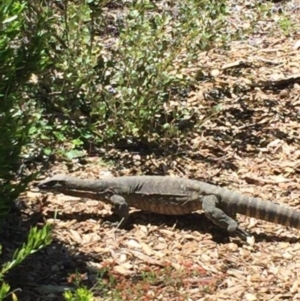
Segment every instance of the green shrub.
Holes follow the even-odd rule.
[[[33,72],[41,72],[47,63],[43,47],[46,35],[41,29],[39,21],[41,20],[42,16],[34,14],[27,2],[23,1],[7,0],[2,0],[0,6],[0,104],[0,129],[1,133],[0,138],[0,216],[4,217],[8,212],[11,207],[13,201],[25,190],[28,183],[34,176],[34,174],[28,175],[23,171],[24,165],[23,166],[24,153],[28,144],[30,143],[30,130],[33,125],[32,111],[30,105],[27,101],[28,88],[26,84]],[[50,242],[49,232],[49,227],[47,226],[41,230],[34,228],[30,231],[27,244],[15,252],[11,261],[4,264],[0,270],[0,300],[3,300],[5,296],[9,293],[10,287],[4,281],[4,275],[11,269],[22,262],[26,257]],[[16,301],[16,296],[12,294]]]
[[[25,13],[29,14],[25,1],[2,0],[0,7],[0,72],[1,76],[0,85],[0,100],[1,104],[0,113],[0,128],[1,132],[0,139],[0,179],[1,183],[0,188],[0,215],[5,214],[10,207],[11,203],[26,187],[32,176],[26,176],[22,171],[22,159],[21,154],[24,148],[29,141],[29,133],[32,123],[30,111],[26,102],[24,85],[34,71],[39,70],[40,71],[45,63],[43,59],[43,47],[44,35],[39,29],[38,24],[26,24],[25,19]]]
[[[193,113],[182,100],[186,97],[189,88],[194,82],[193,76],[189,76],[183,71],[197,62],[198,54],[217,44],[222,45],[227,36],[221,31],[225,26],[225,1],[189,0],[171,5],[165,10],[157,13],[158,9],[150,0],[134,1],[128,7],[128,11],[124,16],[114,20],[114,25],[119,34],[112,44],[106,41],[105,31],[107,14],[103,8],[107,1],[87,4],[84,0],[75,3],[64,1],[64,13],[55,15],[56,23],[61,26],[48,28],[51,33],[50,45],[56,45],[49,49],[52,59],[52,69],[46,75],[40,78],[40,82],[47,86],[49,93],[45,93],[42,104],[44,116],[43,123],[48,126],[39,140],[46,144],[56,141],[63,143],[70,141],[70,148],[80,146],[84,142],[100,143],[105,142],[115,142],[121,139],[134,138],[147,141],[176,136],[181,129],[176,126],[181,120],[191,118]],[[174,103],[169,102],[176,99]]]
[[[158,9],[152,1],[135,1],[131,7],[128,14],[124,19],[123,26],[117,47],[112,56],[114,60],[113,64],[111,86],[112,84],[117,92],[106,99],[107,105],[99,102],[98,111],[107,124],[101,134],[105,137],[117,137],[121,138],[134,137],[147,140],[177,136],[178,129],[175,125],[181,120],[190,118],[192,114],[184,99],[190,86],[195,83],[193,77],[189,77],[183,70],[197,63],[199,53],[221,42],[223,36],[221,30],[225,24],[225,1],[206,1],[188,0],[175,4],[167,10],[157,13]]]
[[[102,144],[116,142],[121,140],[146,142],[169,143],[171,138],[184,138],[187,121],[201,129],[201,119],[197,110],[186,102],[187,95],[194,87],[199,79],[205,77],[198,59],[201,53],[217,47],[224,48],[232,38],[239,38],[245,32],[253,29],[261,13],[252,11],[241,14],[240,18],[252,25],[247,30],[242,28],[237,30],[232,26],[224,0],[220,1],[202,0],[187,0],[164,4],[146,0],[137,0],[121,4],[120,14],[114,13],[110,14],[110,8],[106,6],[110,1],[61,1],[61,10],[54,5],[50,11],[40,0],[32,0],[32,6],[41,16],[46,15],[52,21],[43,23],[44,30],[48,32],[47,51],[49,66],[46,73],[38,73],[36,83],[32,85],[30,102],[35,113],[35,121],[30,133],[34,148],[43,152],[47,155],[58,154],[72,158],[77,155],[79,150],[92,144]],[[206,116],[207,120],[217,113],[212,107],[212,112]],[[109,26],[114,28],[114,33],[107,33]]]

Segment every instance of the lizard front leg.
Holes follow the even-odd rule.
[[[247,240],[248,237],[250,237],[250,234],[239,227],[238,223],[231,217],[228,215],[221,209],[217,207],[219,202],[217,196],[213,195],[208,195],[203,197],[202,198],[202,208],[206,216],[216,225],[223,229],[227,230],[231,235],[240,237],[243,240]]]
[[[122,196],[118,195],[113,195],[109,197],[109,200],[112,206],[112,210],[114,214],[116,214],[120,217],[121,221],[121,225],[124,225],[126,222],[129,216],[129,207],[126,201]],[[117,224],[119,223],[114,223]]]

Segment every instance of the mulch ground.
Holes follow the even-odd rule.
[[[239,216],[240,225],[251,232],[255,240],[254,245],[249,245],[227,235],[214,228],[201,212],[181,217],[163,216],[132,210],[127,229],[113,228],[103,223],[111,214],[109,206],[93,200],[82,201],[77,198],[60,195],[44,195],[33,190],[22,195],[23,208],[21,214],[11,217],[3,234],[3,256],[9,258],[16,247],[22,245],[31,224],[53,223],[53,243],[26,260],[7,277],[13,288],[21,288],[20,300],[62,300],[61,293],[66,289],[72,289],[79,283],[88,287],[95,293],[95,300],[290,300],[300,300],[300,248],[299,231],[247,217]],[[71,168],[59,163],[50,170],[48,175],[67,173],[83,178],[139,174],[167,174],[197,179],[222,186],[300,210],[300,38],[299,31],[300,1],[286,1],[273,4],[274,13],[266,20],[257,25],[256,33],[246,40],[233,42],[227,51],[214,49],[199,56],[199,67],[211,79],[200,83],[189,95],[186,102],[204,121],[202,126],[187,133],[186,143],[190,145],[190,150],[162,156],[112,150],[105,157],[118,158],[114,166],[103,167],[103,158],[94,156],[87,159],[86,163],[75,162]],[[297,29],[288,34],[276,22],[279,8],[287,13]],[[217,117],[205,119],[211,112],[211,108],[219,104],[220,110]],[[240,26],[239,18],[233,14],[231,23]],[[219,91],[223,91],[222,99],[216,100],[213,96]],[[243,8],[241,1],[236,4],[237,11]]]

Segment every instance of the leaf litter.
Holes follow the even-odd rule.
[[[28,260],[20,272],[24,281],[24,300],[32,300],[42,294],[49,299],[59,300],[59,293],[66,287],[71,289],[78,278],[77,270],[82,281],[94,289],[96,300],[115,300],[109,293],[104,297],[104,284],[111,290],[118,288],[123,300],[244,300],[248,301],[263,300],[300,300],[300,250],[299,231],[247,217],[239,216],[240,225],[254,234],[255,243],[245,244],[234,238],[221,237],[221,243],[215,240],[203,215],[190,215],[186,217],[166,217],[132,210],[129,229],[112,228],[102,222],[111,213],[110,206],[93,200],[81,200],[73,197],[50,194],[41,206],[42,195],[29,192],[23,196],[28,208],[23,212],[29,215],[38,208],[43,220],[54,224],[53,235],[58,247],[49,247],[40,255],[41,264]],[[199,127],[186,134],[186,144],[182,155],[150,156],[141,164],[132,165],[132,155],[112,149],[106,156],[118,158],[120,163],[112,171],[99,167],[99,158],[91,157],[86,165],[74,164],[71,174],[83,178],[142,173],[162,173],[198,179],[223,186],[300,210],[299,174],[300,166],[299,134],[300,130],[300,68],[299,35],[296,30],[293,34],[286,35],[278,28],[278,24],[271,18],[257,24],[256,34],[243,41],[232,42],[228,51],[214,49],[199,56],[199,67],[212,78],[205,82],[200,82],[188,96],[187,105],[197,113],[200,120],[210,114],[209,108],[219,105],[214,96],[217,90],[225,91],[217,117],[209,118]],[[299,21],[300,1],[280,1],[273,4],[272,10],[281,9],[290,12],[290,17],[296,25]],[[233,5],[237,11],[245,6],[254,4],[259,1],[235,1]],[[233,27],[246,26],[237,14],[231,14]],[[48,173],[71,173],[66,166],[58,165]],[[184,71],[193,74],[197,69],[197,65]],[[68,279],[62,272],[63,268],[69,270]],[[99,290],[99,270],[103,281]],[[135,155],[134,159],[137,163],[143,156]],[[115,279],[115,283],[110,283],[108,279]]]

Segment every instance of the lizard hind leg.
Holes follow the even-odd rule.
[[[247,240],[247,238],[251,236],[250,235],[249,233],[240,228],[237,222],[234,218],[235,214],[231,212],[227,214],[221,209],[217,207],[219,202],[217,196],[213,195],[208,195],[203,197],[202,198],[202,208],[205,214],[213,223],[219,227],[228,231],[230,235],[237,236],[243,240]]]

